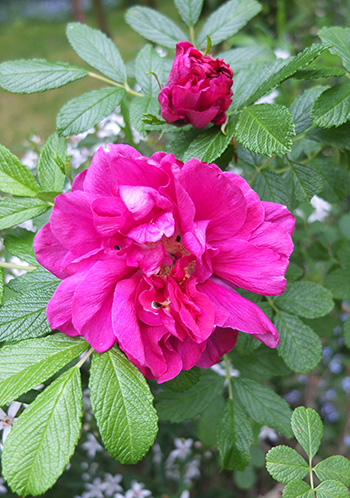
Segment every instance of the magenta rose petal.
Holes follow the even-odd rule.
[[[274,326],[257,306],[237,293],[235,289],[240,288],[262,294],[273,295],[282,293],[285,287],[285,274],[293,245],[291,239],[295,219],[284,206],[263,202],[244,180],[231,173],[224,173],[214,164],[203,163],[195,158],[184,164],[171,154],[158,152],[150,158],[143,157],[131,147],[110,145],[106,150],[99,149],[88,172],[80,175],[73,192],[57,196],[50,222],[36,234],[34,246],[39,262],[62,279],[46,310],[51,327],[69,335],[82,335],[97,352],[104,352],[116,343],[145,376],[163,382],[194,366],[210,367],[235,346],[238,330],[247,333],[273,348],[278,344],[278,334]]]
[[[274,348],[279,344],[278,333],[275,327],[258,306],[241,296],[236,292],[230,290],[212,281],[208,281],[199,285],[200,290],[208,296],[215,307],[228,311],[228,316],[224,325],[233,329],[248,333],[269,347]]]

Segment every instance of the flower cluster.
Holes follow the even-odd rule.
[[[62,280],[48,306],[47,313],[50,326],[72,336],[82,335],[99,352],[104,352],[116,343],[147,378],[156,378],[160,383],[173,378],[182,370],[195,366],[208,367],[218,362],[221,356],[234,348],[239,330],[248,333],[270,347],[277,347],[278,332],[259,307],[236,292],[237,287],[261,294],[274,295],[282,293],[286,284],[284,276],[293,246],[291,238],[295,220],[285,206],[261,201],[244,179],[230,172],[222,172],[216,165],[203,163],[194,158],[184,164],[170,154],[159,152],[148,159],[127,145],[109,145],[107,150],[100,148],[95,155],[90,168],[77,175],[71,192],[57,196],[50,220],[35,236],[34,247],[39,262]]]
[[[179,41],[176,47],[176,54],[168,80],[168,85],[161,90],[158,98],[161,108],[161,115],[166,121],[173,123],[182,120],[196,128],[203,128],[212,122],[217,125],[224,124],[226,117],[225,113],[231,104],[233,77],[233,73],[230,67],[221,59],[215,59],[211,56],[203,54],[187,41]]]

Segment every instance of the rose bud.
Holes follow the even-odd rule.
[[[190,43],[186,41],[179,41],[176,47],[176,54],[168,80],[168,86],[163,87],[158,97],[161,108],[161,115],[168,122],[176,124],[180,119],[198,129],[203,128],[212,122],[216,125],[224,124],[226,117],[225,113],[232,101],[232,95],[233,73],[230,67],[221,59],[215,59],[209,55],[204,55]]]

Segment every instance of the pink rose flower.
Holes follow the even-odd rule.
[[[259,307],[236,292],[237,287],[261,294],[276,295],[284,291],[286,282],[284,276],[293,247],[291,236],[295,220],[285,206],[261,201],[244,179],[230,172],[223,172],[214,164],[205,164],[194,158],[184,164],[171,155],[159,152],[147,159],[128,145],[109,145],[107,150],[100,148],[93,158],[90,168],[79,174],[74,182],[72,192],[57,196],[50,220],[36,235],[34,245],[38,262],[62,280],[48,305],[47,314],[51,327],[71,336],[82,336],[99,352],[104,352],[116,343],[145,376],[163,382],[194,366],[208,367],[218,362],[223,354],[231,351],[236,342],[238,331],[247,332],[271,348],[278,345],[278,332]]]
[[[162,118],[171,123],[182,120],[196,128],[203,128],[212,122],[216,125],[222,125],[227,117],[225,113],[232,101],[232,95],[233,73],[230,67],[221,59],[215,59],[211,56],[204,55],[187,41],[179,41],[176,47],[176,54],[168,80],[168,85],[163,88],[158,97]]]

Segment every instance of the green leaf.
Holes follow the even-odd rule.
[[[339,77],[343,76],[347,73],[344,69],[336,67],[331,67],[318,64],[312,64],[306,69],[301,69],[292,76],[297,79],[307,80],[322,79],[322,78]]]
[[[153,74],[146,74],[151,72],[157,75],[158,79],[162,83],[164,79],[164,60],[156,51],[152,45],[148,44],[139,52],[135,62],[135,75],[136,81],[146,95],[158,95],[160,90],[156,79]]]
[[[350,135],[350,124],[349,122],[337,127],[333,127],[329,129],[311,128],[307,133],[307,138],[308,138],[317,142],[341,149],[349,150],[350,148],[349,133]]]
[[[46,314],[46,307],[53,294],[57,284],[54,284],[49,287],[27,293],[18,298],[7,301],[0,309],[0,341],[10,341],[38,337],[46,334],[50,332],[51,328],[47,321]]]
[[[146,135],[147,131],[147,126],[142,120],[144,114],[148,114],[157,115],[159,112],[159,106],[157,98],[153,96],[145,96],[147,97],[137,98],[137,97],[132,100],[130,107],[130,120],[137,131],[139,131],[142,135]]]
[[[212,446],[216,445],[216,431],[218,423],[224,404],[224,400],[221,394],[213,398],[211,403],[207,407],[201,414],[198,422],[197,429],[199,439],[204,445],[208,446]]]
[[[0,266],[0,305],[2,304],[4,293],[5,288],[4,283],[4,273],[2,268]]]
[[[57,88],[87,76],[88,72],[84,69],[65,63],[52,63],[42,59],[23,60],[10,61],[0,64],[0,86],[6,90],[13,93],[35,93]]]
[[[339,299],[350,299],[350,266],[346,266],[341,268],[340,268],[333,271],[326,276],[324,283],[325,287],[330,290],[334,298]]]
[[[66,160],[66,150],[67,148],[65,139],[55,133],[48,138],[43,147],[40,154],[38,164],[38,178],[44,190],[55,192],[62,192],[65,184],[65,174],[59,165],[63,166]]]
[[[302,164],[291,161],[288,161],[288,165],[289,164],[293,173],[293,177],[294,189],[296,199],[302,202],[309,202],[313,196],[321,191],[323,187],[323,180],[321,175],[316,172],[313,168],[307,165]]]
[[[182,371],[174,378],[167,382],[166,382],[165,386],[175,392],[183,392],[188,390],[192,387],[199,382],[200,378],[201,371],[198,367],[194,367],[187,371]]]
[[[310,458],[314,457],[318,450],[320,445],[323,433],[323,425],[319,415],[316,411],[310,408],[300,407],[294,409],[291,420],[291,426],[295,437],[306,453]]]
[[[67,102],[60,110],[56,122],[58,133],[65,136],[76,134],[86,131],[113,112],[115,108],[119,105],[125,95],[125,89],[121,88],[106,87],[86,93]]]
[[[322,41],[332,46],[329,49],[330,52],[339,56],[342,58],[344,66],[350,72],[350,28],[336,27],[323,27],[318,34]]]
[[[290,313],[298,315],[305,318],[315,318],[324,316],[332,310],[334,306],[331,293],[326,289],[317,283],[304,281],[300,281],[287,286],[285,292],[281,295],[276,297],[274,301],[277,307]]]
[[[8,228],[21,223],[24,221],[31,219],[45,212],[49,207],[44,201],[35,198],[5,197],[0,199],[0,230]]]
[[[283,498],[315,498],[314,493],[311,489],[309,485],[304,481],[294,481],[287,484],[283,492]]]
[[[89,345],[82,339],[73,339],[64,335],[58,334],[38,339],[30,339],[21,341],[17,343],[4,345],[0,350],[0,406],[7,404],[16,399],[22,394],[36,387],[41,383],[44,382],[87,349]]]
[[[236,140],[248,149],[260,154],[265,154],[269,156],[273,154],[285,153],[291,150],[292,142],[292,137],[295,133],[293,121],[286,107],[274,104],[261,104],[248,107],[241,112],[238,121],[235,133]]]
[[[174,0],[175,5],[182,19],[187,25],[187,26],[191,27],[195,26],[200,16],[202,9],[203,4],[203,0]]]
[[[72,47],[82,59],[96,69],[116,82],[124,83],[126,80],[126,68],[118,50],[113,41],[100,31],[92,28],[84,24],[76,23],[68,23],[66,31],[67,37]]]
[[[233,364],[241,374],[242,376],[251,378],[258,381],[262,381],[274,377],[280,377],[288,375],[292,372],[290,370],[285,364],[283,360],[277,355],[276,351],[265,347],[267,348],[259,348],[259,352],[255,353],[254,352],[242,355],[237,353],[235,348],[230,354]]]
[[[287,484],[292,481],[305,478],[309,471],[309,467],[307,463],[301,455],[297,451],[290,447],[282,445],[270,449],[266,456],[266,467],[271,476],[276,480],[284,484]]]
[[[243,68],[255,65],[262,62],[266,63],[275,60],[275,56],[272,50],[267,47],[258,45],[253,46],[241,47],[221,52],[216,57],[223,59],[226,63],[234,68],[235,76]]]
[[[0,144],[0,190],[7,193],[22,196],[31,197],[35,197],[40,190],[40,188],[31,172],[22,164],[20,160],[5,147]]]
[[[180,40],[188,40],[186,35],[171,19],[151,8],[139,6],[135,6],[127,10],[125,18],[127,23],[138,33],[147,39],[151,41],[172,49],[176,47],[177,42]]]
[[[320,196],[330,203],[335,203],[345,198],[348,193],[350,185],[350,180],[349,173],[329,160],[324,160],[318,159],[309,164],[322,176],[324,187],[320,194]]]
[[[186,391],[181,393],[169,390],[165,390],[158,395],[156,405],[157,410],[160,418],[164,420],[169,420],[172,422],[181,422],[185,420],[190,419],[201,413],[211,403],[213,398],[223,389],[224,382],[224,378],[209,370],[203,372],[199,381],[193,387]]]
[[[142,374],[125,356],[118,348],[114,347],[102,354],[93,354],[89,384],[91,395],[91,402],[102,439],[106,448],[112,456],[123,464],[132,464],[142,459],[152,445],[157,434],[157,415],[153,405],[153,398],[148,385]]]
[[[256,67],[247,68],[249,70],[239,72],[235,80],[233,89],[235,96],[232,106],[236,109],[240,109],[252,104],[268,93],[274,88],[293,75],[300,69],[308,65],[326,49],[327,45],[318,44],[314,44],[304,49],[294,57],[290,57],[284,60],[279,59],[268,66],[265,64],[260,64]]]
[[[291,411],[286,401],[275,393],[273,390],[251,379],[235,378],[233,384],[234,392],[252,419],[260,424],[267,425],[283,433],[289,438],[292,434],[290,424]]]
[[[347,487],[346,487],[338,481],[332,480],[328,480],[323,482],[316,488],[317,498],[349,498],[349,491]]]
[[[310,116],[312,108],[314,104],[316,99],[328,88],[324,86],[315,86],[315,87],[305,90],[302,95],[301,95],[294,100],[290,107],[290,112],[292,116],[295,127],[295,131],[297,135],[301,134],[308,128],[312,125],[312,120]]]
[[[254,0],[231,0],[225,3],[211,14],[203,26],[197,39],[197,46],[201,43],[205,44],[206,36],[210,36],[213,46],[218,44],[232,36],[248,23],[248,21],[260,12],[262,7],[259,3]]]
[[[337,127],[344,123],[350,119],[350,83],[345,83],[328,89],[319,96],[313,106],[311,116],[315,125],[324,128],[331,128],[333,125]]]
[[[308,326],[297,317],[288,313],[282,311],[277,314],[274,322],[279,333],[280,338],[280,342],[277,350],[286,363],[294,372],[302,374],[306,373],[314,369],[320,361],[322,356],[322,345],[318,335]]]
[[[4,245],[8,252],[22,260],[30,264],[34,265],[38,265],[33,248],[33,242],[35,234],[31,231],[19,227],[12,230],[4,236]]]
[[[344,341],[346,346],[350,349],[350,316],[348,316],[348,317],[344,324]]]
[[[215,126],[200,133],[194,140],[190,142],[183,157],[184,162],[194,157],[195,157],[204,162],[210,163],[222,155],[230,143],[235,132],[237,120],[237,114],[236,116],[231,117],[225,130],[226,135],[223,134],[220,128]]]
[[[27,273],[11,280],[9,282],[7,285],[8,287],[16,292],[22,293],[26,293],[42,289],[53,292],[56,288],[60,281],[60,280],[44,268],[40,266],[35,270]]]
[[[243,470],[249,464],[250,458],[249,447],[253,441],[253,433],[251,425],[247,418],[246,414],[238,404],[234,404],[232,399],[228,399],[225,404],[220,416],[217,427],[217,443],[220,453],[222,465],[222,469],[231,470]]]
[[[58,378],[26,408],[14,425],[5,443],[2,458],[3,473],[13,492],[22,496],[42,494],[52,486],[64,470],[74,450],[80,435],[82,410],[82,397],[80,373],[79,368],[73,367]]]
[[[282,175],[276,173],[272,170],[268,169],[262,169],[258,174],[255,179],[254,188],[262,201],[267,201],[280,203],[284,204],[288,204],[289,200],[289,196],[287,188],[286,182]]]
[[[331,480],[339,481],[344,485],[348,487],[350,486],[350,461],[343,456],[339,455],[335,455],[327,458],[324,460],[319,462],[314,469],[316,475],[320,481]]]

